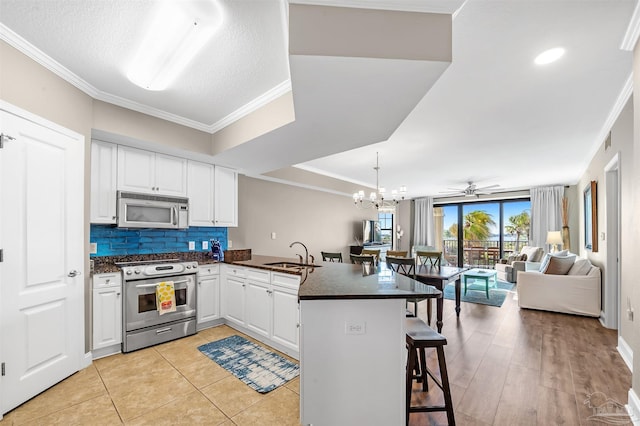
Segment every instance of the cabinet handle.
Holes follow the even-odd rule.
[[[116,296],[120,296],[120,292],[116,292]]]

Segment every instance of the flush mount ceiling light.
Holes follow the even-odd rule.
[[[222,19],[221,11],[217,3],[213,1],[185,1],[165,0],[160,4],[141,43],[135,56],[128,69],[127,76],[133,83],[148,90],[158,91],[163,90],[174,81],[220,26]]]
[[[544,65],[549,64],[556,61],[562,57],[565,53],[565,49],[561,47],[557,47],[545,51],[541,53],[535,58],[534,62],[538,65]]]
[[[363,190],[361,190],[353,194],[354,203],[360,208],[375,208],[380,211],[394,211],[396,206],[400,200],[403,200],[407,190],[406,186],[402,186],[397,190],[392,190],[391,195],[391,200],[385,199],[385,188],[379,188],[379,156],[376,152],[376,165],[374,169],[376,172],[376,192],[371,192],[368,199],[365,198],[365,194]]]

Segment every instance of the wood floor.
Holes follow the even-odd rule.
[[[631,373],[616,350],[617,331],[603,328],[597,319],[523,309],[518,307],[513,293],[508,295],[501,308],[462,302],[460,321],[456,320],[452,301],[445,300],[445,314],[443,332],[448,342],[445,351],[457,425],[590,425],[603,424],[588,419],[595,411],[585,403],[590,394],[598,392],[624,405],[631,385]],[[409,425],[447,425],[446,415],[442,413],[411,413]],[[441,391],[434,385],[430,385],[431,395],[420,392],[420,386],[415,383],[412,398],[413,405],[442,403]],[[434,350],[429,358],[429,366],[437,372]],[[426,307],[422,302],[419,309],[419,316],[426,320]]]

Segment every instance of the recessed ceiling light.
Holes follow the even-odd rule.
[[[563,56],[565,52],[565,49],[561,47],[557,47],[545,51],[541,53],[535,58],[534,62],[539,65],[545,65],[554,62]]]

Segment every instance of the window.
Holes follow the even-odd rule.
[[[530,222],[530,200],[507,200],[501,201],[462,203],[436,206],[442,209],[442,216],[436,216],[436,220],[441,220],[442,232],[442,246],[445,258],[449,264],[469,267],[492,268],[498,259],[514,252],[518,252],[528,242]]]
[[[378,224],[380,228],[381,239],[382,243],[387,244],[393,244],[393,213],[378,213]]]

